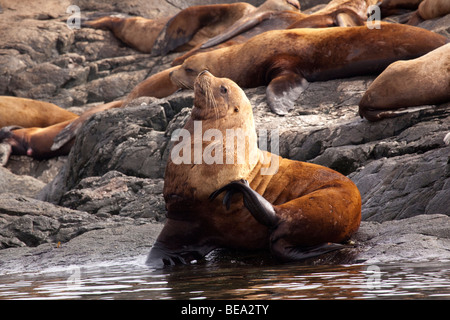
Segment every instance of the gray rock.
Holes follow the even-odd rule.
[[[406,219],[391,221],[387,221],[382,223],[365,221],[361,225],[360,229],[353,238],[356,242],[359,253],[355,258],[367,264],[404,261],[403,262],[442,260],[450,259],[450,217],[445,215],[434,214],[430,215],[421,215]]]
[[[40,244],[50,242],[65,242],[87,231],[103,227],[97,223],[101,221],[94,216],[87,213],[56,206],[49,203],[40,201],[24,196],[7,193],[2,193],[0,196],[0,235],[1,237],[0,248],[7,248],[13,246],[25,246],[34,247]]]
[[[59,203],[64,193],[72,189],[84,178],[95,176],[101,176],[110,171],[117,171],[129,176],[156,179],[164,178],[164,172],[170,146],[170,134],[176,127],[180,127],[187,118],[189,108],[182,112],[182,116],[177,116],[181,109],[192,102],[191,93],[185,95],[176,95],[173,100],[160,100],[153,98],[137,98],[128,108],[107,111],[93,116],[83,126],[72,149],[67,162],[57,176],[38,195],[39,199],[55,203]],[[169,123],[171,116],[175,118]]]
[[[449,161],[450,147],[446,147],[420,154],[378,159],[370,163],[353,174],[349,176],[357,185],[362,195],[363,207],[362,216],[364,220],[384,221],[404,218],[422,214],[441,214],[450,215],[450,170]]]
[[[65,243],[74,238],[78,237],[82,234],[94,230],[107,229],[130,225],[152,224],[152,220],[156,224],[154,216],[151,220],[135,216],[131,217],[125,215],[117,216],[113,216],[109,214],[91,214],[87,212],[54,205],[50,203],[23,196],[10,193],[0,193],[0,249],[15,247],[36,247],[42,244],[49,243],[55,245],[58,243]],[[138,204],[126,203],[123,209],[124,213],[138,207]],[[128,183],[133,187],[138,188],[140,183]],[[114,183],[114,180],[104,188],[106,189]],[[149,207],[145,206],[142,210],[149,211]],[[143,188],[148,187],[143,184]],[[104,199],[108,197],[104,194]],[[155,204],[147,202],[147,204]]]
[[[30,157],[18,156],[12,155],[14,156],[9,157],[8,161],[5,167],[7,169],[13,174],[19,176],[30,176],[46,184],[52,181],[64,165],[67,160],[67,156],[62,156],[50,159],[36,160]]]
[[[164,182],[163,179],[146,179],[126,176],[116,171],[110,171],[101,177],[91,177],[82,179],[77,186],[65,194],[61,200],[62,206],[95,214],[102,217],[108,217],[111,215],[116,215],[134,218],[150,218],[149,221],[163,221],[165,218],[165,203],[162,195],[162,191]]]
[[[7,169],[0,166],[0,194],[9,192],[26,196],[32,197],[36,195],[45,185],[45,183],[37,179],[30,176],[24,175],[16,175],[11,172]]]
[[[122,261],[129,262],[141,256],[145,257],[162,228],[162,224],[149,224],[133,225],[129,224],[109,227],[110,228],[92,230],[84,233],[76,237],[65,243],[58,245],[54,243],[46,243],[42,244],[37,247],[13,247],[0,250],[0,274],[4,273],[34,271],[41,271],[49,268],[62,267],[66,270],[70,265],[79,266],[95,263],[104,262],[110,263],[112,262],[119,263]]]

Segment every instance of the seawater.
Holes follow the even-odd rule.
[[[439,261],[396,263],[389,264],[323,265],[316,266],[296,264],[243,263],[235,260],[202,263],[193,265],[153,269],[144,265],[145,257],[139,257],[130,261],[107,262],[81,266],[75,265],[51,268],[34,272],[24,272],[0,274],[0,299],[140,299],[158,300],[249,299],[253,300],[352,299],[370,300],[375,299],[450,299],[450,261]]]

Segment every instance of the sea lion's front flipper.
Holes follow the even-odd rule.
[[[260,223],[270,228],[275,227],[279,220],[271,203],[266,200],[259,194],[251,188],[246,180],[240,180],[231,182],[225,186],[212,193],[209,198],[213,200],[221,193],[225,191],[227,192],[225,196],[223,201],[227,208],[229,208],[232,195],[239,192],[243,194],[244,204],[256,220]]]
[[[174,252],[168,251],[160,242],[156,242],[151,249],[146,261],[146,265],[156,268],[161,268],[165,266],[183,265],[190,264],[203,258],[204,254],[197,251],[184,251]]]
[[[304,247],[298,246],[293,246],[288,243],[282,239],[278,240],[280,241],[274,240],[271,246],[271,251],[274,256],[281,260],[286,262],[293,261],[297,261],[316,257],[327,253],[349,247],[343,244],[333,243],[325,243],[317,245]]]
[[[279,115],[285,115],[294,108],[295,101],[299,98],[301,94],[306,88],[308,84],[307,80],[297,73],[288,71],[283,73],[272,79],[266,89],[267,102],[273,112]]]
[[[53,151],[58,150],[71,140],[76,137],[82,126],[84,122],[91,117],[95,113],[103,111],[114,108],[118,108],[122,106],[122,101],[114,101],[108,103],[96,106],[86,111],[77,118],[75,119],[66,126],[55,136],[51,149]]]

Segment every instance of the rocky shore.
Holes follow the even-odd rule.
[[[25,157],[13,156],[5,167],[0,167],[0,273],[129,258],[147,254],[162,227],[165,217],[164,201],[162,195],[164,170],[171,143],[171,133],[186,121],[193,103],[193,92],[181,91],[165,99],[139,98],[130,107],[95,114],[83,126],[69,156],[40,161]],[[265,87],[245,90],[253,106],[257,130],[278,129],[280,135],[279,154],[284,157],[321,164],[345,174],[355,182],[361,193],[363,204],[361,228],[353,239],[356,245],[354,261],[371,263],[407,260],[435,260],[450,259],[450,148],[443,140],[450,129],[450,103],[434,106],[423,106],[401,116],[371,124],[357,115],[358,103],[374,76],[311,83],[296,103],[296,109],[282,118],[271,113],[266,103]],[[0,94],[32,98],[51,102],[78,113],[94,105],[123,97],[138,83],[150,75],[168,67],[175,54],[159,58],[140,53],[122,44],[108,31],[89,29],[69,29],[65,23],[68,16],[65,9],[71,4],[77,4],[84,15],[94,12],[115,12],[152,17],[172,14],[196,1],[129,1],[122,5],[110,1],[98,4],[93,1],[22,1],[0,0],[3,11],[0,16]],[[439,19],[425,22],[420,26],[450,37],[450,14]],[[304,9],[314,2],[302,3]]]

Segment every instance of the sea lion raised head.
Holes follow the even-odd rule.
[[[177,132],[177,137],[167,166],[166,175],[165,192],[172,194],[184,194],[192,191],[192,197],[205,199],[220,186],[235,180],[243,179],[252,171],[259,159],[260,153],[257,144],[257,138],[251,104],[242,89],[234,82],[226,78],[216,78],[209,72],[205,70],[200,73],[196,79],[194,85],[195,99],[190,118],[183,129]],[[205,175],[210,178],[205,180]]]
[[[198,76],[194,84],[194,90],[195,96],[194,103],[194,107],[191,115],[194,120],[218,119],[228,117],[227,123],[233,121],[233,118],[238,119],[245,117],[250,120],[249,122],[253,123],[252,107],[247,97],[241,88],[232,81],[226,78],[214,78],[211,73],[204,69]]]
[[[175,140],[166,168],[163,193],[167,210],[167,220],[148,256],[147,264],[155,267],[177,264],[190,264],[200,259],[215,248],[228,248],[248,250],[269,249],[274,257],[282,261],[300,260],[343,248],[342,244],[358,229],[361,216],[361,198],[357,187],[346,177],[330,169],[313,164],[285,159],[266,151],[258,149],[251,104],[237,84],[228,79],[215,77],[208,71],[203,71],[197,76],[194,86],[195,98],[191,116]],[[242,152],[234,145],[230,147],[226,143],[229,133],[235,133],[239,130],[239,135],[232,137],[245,142],[245,148]],[[277,163],[277,170],[263,173],[262,167],[267,167],[273,163]],[[243,163],[236,162],[237,155],[245,155]],[[233,161],[228,162],[228,154]]]

